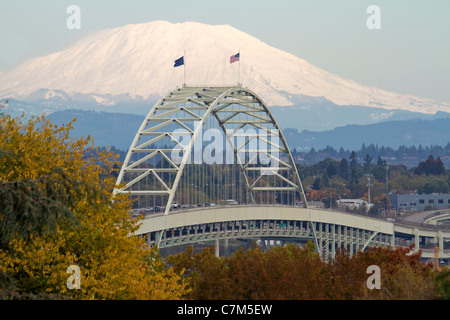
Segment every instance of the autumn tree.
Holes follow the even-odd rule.
[[[168,268],[155,249],[149,249],[143,239],[132,234],[138,229],[138,221],[131,219],[128,212],[132,204],[124,194],[113,198],[111,193],[115,185],[115,179],[112,174],[117,166],[116,157],[110,152],[96,152],[91,137],[76,139],[70,138],[71,123],[58,128],[43,117],[33,117],[29,119],[2,114],[0,118],[0,228],[1,234],[0,269],[4,275],[10,279],[13,287],[20,292],[54,294],[80,299],[175,299],[184,294],[185,286],[180,275]],[[69,265],[78,265],[81,273],[81,289],[71,290],[67,286]]]
[[[425,161],[421,161],[418,165],[414,172],[417,174],[435,175],[439,175],[444,174],[446,170],[444,165],[442,161],[439,156],[436,160],[431,154]]]
[[[356,254],[351,256],[340,250],[336,255],[336,259],[329,263],[332,276],[332,285],[333,289],[330,293],[330,299],[344,300],[365,299],[373,300],[430,299],[435,297],[433,279],[430,266],[420,262],[420,253],[410,254],[411,248],[368,248],[365,252],[360,251]],[[367,270],[369,266],[376,266],[380,268],[380,289],[369,289],[366,282],[369,276]]]
[[[301,247],[294,244],[289,244],[283,247],[275,247],[267,251],[262,251],[259,247],[245,252],[239,251],[231,258],[227,261],[229,282],[234,284],[233,290],[233,294],[237,299],[250,300],[248,299],[271,300],[321,300],[326,298],[328,279],[328,275],[326,271],[326,266],[321,260],[318,254],[314,252],[314,247],[312,244]]]
[[[222,299],[263,300],[367,300],[433,299],[448,296],[448,273],[434,277],[431,266],[420,261],[421,253],[411,253],[411,248],[369,248],[351,255],[338,248],[335,258],[327,262],[321,259],[311,242],[302,247],[292,244],[265,250],[255,247],[245,251],[241,249],[229,257],[216,257],[212,248],[205,249],[195,254],[191,247],[185,251],[169,257],[168,261],[174,266],[176,272],[186,269],[185,276],[191,290],[184,298],[204,300]],[[379,289],[368,289],[367,282],[370,275],[367,271],[369,266],[379,266],[381,275]]]
[[[366,292],[366,298],[371,299],[408,300],[429,300],[435,297],[435,289],[432,280],[432,270],[431,265],[420,262],[421,252],[411,253],[413,247],[407,248],[399,248],[386,248],[369,251],[367,255],[368,260],[375,259],[374,263],[378,263],[381,269],[382,277],[381,289],[378,291]]]
[[[378,197],[374,197],[373,202],[372,200],[373,206],[370,208],[369,213],[374,214],[379,214],[383,212],[381,211],[385,211],[389,209],[390,207],[390,202],[388,197],[384,194],[382,196]]]
[[[176,272],[186,269],[186,274],[192,290],[186,298],[203,300],[207,299],[267,300],[304,299],[326,299],[327,287],[329,283],[325,264],[321,260],[318,254],[314,252],[314,246],[310,244],[302,247],[292,244],[281,247],[275,247],[269,250],[265,251],[257,247],[253,247],[245,251],[241,249],[229,257],[215,257],[212,250],[206,249],[196,254],[190,249],[168,258],[169,263],[173,264]]]

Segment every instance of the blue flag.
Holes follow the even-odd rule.
[[[184,56],[174,61],[174,67],[176,67],[184,65]]]

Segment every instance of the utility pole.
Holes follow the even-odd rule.
[[[365,175],[367,178],[368,183],[366,185],[368,188],[368,203],[370,206],[371,202],[371,174],[365,174]]]
[[[387,161],[386,162],[386,196],[390,195],[389,194],[389,165]]]
[[[330,206],[330,211],[332,208],[332,203],[331,190],[329,192],[330,200],[329,198]]]

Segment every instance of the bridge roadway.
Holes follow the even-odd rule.
[[[450,257],[444,252],[444,242],[450,240],[450,230],[430,225],[396,222],[371,217],[364,215],[321,209],[309,209],[297,206],[265,205],[231,205],[229,206],[201,207],[192,209],[180,209],[172,210],[170,214],[154,213],[141,220],[136,235],[144,236],[149,244],[165,248],[175,246],[222,239],[245,239],[278,240],[289,242],[305,242],[312,239],[324,260],[333,259],[338,249],[345,250],[350,254],[354,254],[359,250],[364,250],[368,247],[381,246],[408,246],[414,242],[416,251],[422,247],[422,257],[426,259],[434,258],[434,246],[439,245],[439,258],[446,259]]]

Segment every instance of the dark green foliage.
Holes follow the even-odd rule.
[[[67,223],[71,226],[79,224],[72,210],[77,202],[86,197],[94,196],[96,191],[92,189],[88,186],[68,178],[61,169],[54,169],[47,175],[34,180],[25,179],[21,181],[5,182],[0,182],[0,249],[7,249],[9,241],[16,236],[28,240],[31,234],[35,234],[39,235],[43,232],[54,232],[58,224],[63,222]]]
[[[340,162],[338,168],[338,175],[342,178],[346,180],[349,178],[349,166],[348,162],[344,157]]]
[[[450,298],[450,269],[443,269],[443,270],[436,272],[434,276],[434,280],[437,292],[442,299],[449,300]]]
[[[429,182],[422,186],[418,188],[418,193],[421,194],[443,193],[448,193],[450,190],[450,188],[447,182],[442,180],[431,180],[433,181]]]

